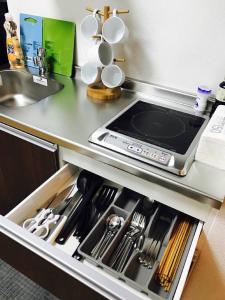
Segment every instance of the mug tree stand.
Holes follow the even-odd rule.
[[[102,102],[117,99],[121,96],[121,88],[119,87],[113,88],[109,88],[105,86],[101,81],[100,83],[98,83],[92,84],[87,87],[87,95],[98,102]],[[112,13],[111,9],[110,11],[110,6],[104,6],[104,7],[103,11],[99,11],[97,12],[102,18],[103,16],[103,22],[104,22],[109,18]],[[120,14],[129,13],[129,10],[120,10],[116,13]],[[126,60],[123,58],[118,58],[113,60],[115,61],[113,62],[123,62]],[[93,8],[86,8],[87,11],[92,12],[93,12]],[[92,38],[98,38],[98,36],[94,37]]]
[[[87,94],[90,98],[101,101],[102,102],[110,100],[118,99],[121,95],[121,88],[119,87],[113,88],[109,88],[103,85],[103,83],[99,82],[101,83],[96,83],[88,86],[87,89]]]

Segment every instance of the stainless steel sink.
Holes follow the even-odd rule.
[[[48,85],[46,86],[33,82],[33,75],[27,71],[21,70],[4,70],[0,72],[0,104],[9,107],[17,107],[30,105],[35,103],[47,97],[56,93],[62,89],[63,85],[57,82],[56,80],[48,78]]]

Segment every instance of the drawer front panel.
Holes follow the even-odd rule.
[[[13,255],[17,256],[17,253],[12,250],[16,242],[20,248],[20,252],[24,258],[23,262],[26,261],[28,266],[35,271],[36,261],[41,261],[46,272],[46,279],[42,285],[51,291],[51,284],[48,279],[48,273],[51,271],[47,268],[49,263],[63,272],[67,276],[71,276],[75,282],[78,281],[86,286],[86,287],[91,289],[108,299],[124,299],[137,300],[150,299],[127,286],[122,282],[104,274],[102,271],[97,268],[93,269],[91,266],[84,264],[69,256],[65,253],[26,231],[19,226],[0,216],[0,240],[2,248],[7,248],[14,252],[14,254],[7,253],[5,250],[2,257],[6,262],[15,261],[15,259],[9,258]],[[18,270],[23,272],[23,267],[19,266]],[[31,253],[26,257],[27,250]],[[63,283],[59,285],[63,289]]]
[[[4,245],[1,249],[1,258],[16,269],[44,288],[48,290],[60,299],[70,300],[75,296],[77,300],[80,299],[85,299],[102,300],[107,299],[93,290],[94,289],[89,288],[82,283],[66,273],[59,268],[44,259],[33,252],[7,236],[0,232],[0,244]]]

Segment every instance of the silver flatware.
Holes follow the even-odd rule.
[[[111,214],[106,220],[106,228],[103,234],[103,235],[99,241],[96,245],[91,252],[91,255],[97,259],[101,257],[107,248],[115,234],[123,224],[124,223],[124,219],[115,214]]]
[[[132,254],[137,245],[136,241],[139,239],[142,234],[145,227],[146,221],[145,217],[141,214],[137,212],[135,212],[131,220],[130,226],[129,227],[120,244],[112,258],[110,262],[111,267],[119,272],[122,272],[127,263],[127,262]]]

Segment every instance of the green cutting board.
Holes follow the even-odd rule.
[[[68,76],[72,75],[73,60],[74,54],[75,29],[75,24],[72,22],[54,19],[48,18],[43,18],[43,46],[46,50],[46,55],[48,60],[50,72],[56,73]]]

